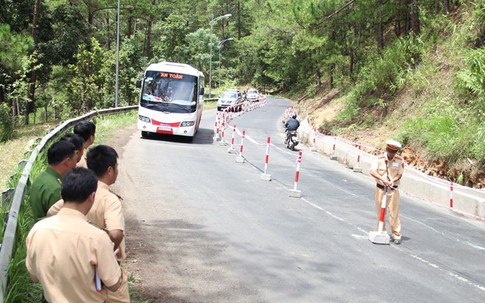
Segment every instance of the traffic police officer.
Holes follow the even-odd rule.
[[[118,250],[117,257],[119,263],[126,258],[124,235],[125,227],[125,223],[122,206],[121,198],[109,190],[111,185],[115,183],[118,175],[118,154],[112,147],[105,145],[99,145],[88,150],[87,159],[87,163],[90,170],[94,171],[98,178],[98,185],[94,204],[87,215],[88,220],[93,224],[106,231],[114,245],[114,250]],[[126,303],[130,302],[129,292],[127,283],[123,283],[116,292],[107,291],[106,303]],[[48,212],[48,217],[56,214],[63,208],[63,202],[61,199],[51,207]]]
[[[61,179],[64,175],[75,167],[77,162],[77,158],[75,152],[75,146],[70,142],[62,140],[53,144],[48,150],[47,154],[48,166],[45,171],[39,174],[32,184],[30,194],[30,203],[32,210],[34,221],[37,221],[45,217],[49,208],[57,201],[61,198]]]
[[[62,197],[65,201],[64,206],[57,215],[37,222],[30,231],[26,239],[26,266],[33,280],[42,284],[47,302],[106,302],[106,290],[117,291],[126,279],[114,255],[112,243],[105,232],[87,222],[86,215],[94,203],[97,186],[97,179],[93,172],[84,168],[75,168],[64,177],[61,191]],[[95,277],[100,278],[97,284]]]
[[[385,193],[387,197],[387,208],[389,215],[389,221],[391,229],[391,238],[395,244],[401,244],[401,225],[399,217],[400,194],[398,189],[399,183],[403,173],[404,167],[404,161],[402,157],[397,155],[396,154],[401,147],[400,143],[394,140],[386,140],[386,151],[382,154],[378,156],[371,168],[370,173],[376,180],[375,197],[377,220],[378,224],[379,222],[381,203]],[[384,231],[385,229],[385,219],[384,221]]]

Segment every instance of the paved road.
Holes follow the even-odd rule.
[[[355,173],[323,155],[313,153],[304,147],[298,188],[302,193],[302,198],[290,198],[288,189],[293,188],[296,154],[283,149],[283,131],[281,119],[288,102],[270,98],[267,106],[245,114],[230,122],[246,132],[244,154],[248,161],[244,164],[235,162],[236,155],[227,152],[228,147],[212,141],[215,110],[204,111],[202,126],[192,143],[168,137],[141,139],[137,130],[120,153],[121,158],[120,175],[115,188],[125,199],[128,230],[129,269],[134,273],[140,291],[155,302],[441,302],[485,302],[485,228],[483,223],[460,217],[428,203],[403,195],[401,210],[404,237],[402,245],[376,246],[367,240],[367,233],[375,224],[372,178]],[[274,179],[270,182],[259,179],[264,166],[266,136],[272,139],[268,172]],[[225,138],[230,141],[230,131]]]

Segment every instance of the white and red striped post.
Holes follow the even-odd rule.
[[[221,138],[220,145],[227,145],[227,142],[225,140],[225,124],[226,116],[224,111],[222,115],[221,133]]]
[[[264,171],[261,175],[261,179],[268,181],[271,181],[271,175],[269,175],[267,174],[267,170],[269,159],[269,153],[270,141],[270,137],[267,137],[267,142],[266,151],[265,160]]]
[[[236,125],[233,125],[232,135],[231,140],[231,144],[228,150],[228,153],[235,153],[237,152],[235,148],[234,147],[235,141]]]
[[[219,131],[220,131],[219,127],[220,123],[220,119],[219,112],[217,112],[216,115],[215,124],[215,128],[213,140],[215,141],[219,141],[221,139],[220,136]]]
[[[245,158],[243,156],[244,141],[245,135],[246,134],[245,130],[243,130],[241,140],[240,146],[239,153],[238,157],[236,158],[236,162],[241,163],[245,163]]]
[[[384,226],[385,215],[387,206],[387,186],[385,186],[384,191],[383,197],[382,197],[380,213],[378,227],[378,232],[381,233],[383,232]]]
[[[450,208],[453,208],[453,181],[450,181]]]
[[[318,150],[316,146],[316,136],[317,132],[315,127],[313,130],[313,145],[311,151],[317,152],[316,151]]]
[[[358,147],[358,153],[356,166],[353,169],[354,172],[362,172],[362,168],[360,166],[361,153],[362,147],[360,146],[362,146],[359,142]]]
[[[337,160],[336,152],[336,148],[337,136],[334,136],[334,141],[332,149],[332,154],[330,155],[330,159],[333,160]]]
[[[301,196],[301,191],[296,189],[299,181],[300,169],[302,154],[302,153],[300,150],[296,163],[296,168],[294,181],[294,185],[293,189],[290,189],[289,192],[289,196],[291,197],[295,197],[300,198]]]

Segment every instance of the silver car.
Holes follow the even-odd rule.
[[[241,92],[238,90],[232,89],[230,90],[226,90],[219,98],[217,104],[217,110],[220,111],[226,108],[231,107],[230,110],[240,110],[242,107],[242,102],[243,100]]]

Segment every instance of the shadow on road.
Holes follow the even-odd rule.
[[[151,133],[141,138],[145,140],[158,140],[176,143],[181,143],[204,144],[213,144],[213,139],[214,131],[211,129],[199,128],[198,132],[193,138],[189,137],[172,135],[164,134],[159,134]]]

